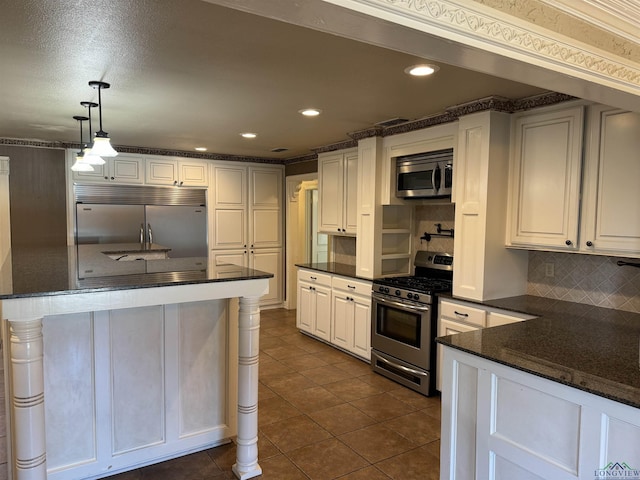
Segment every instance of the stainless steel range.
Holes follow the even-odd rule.
[[[437,293],[451,292],[453,271],[453,255],[445,253],[431,253],[424,251],[418,251],[414,262],[416,275],[410,276],[381,278],[373,281],[372,304],[372,351],[371,362],[373,370],[421,393],[428,396],[435,392],[436,351],[435,340],[437,312]]]

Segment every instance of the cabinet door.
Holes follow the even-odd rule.
[[[216,165],[213,168],[213,198],[214,208],[246,208],[246,167],[238,166]]]
[[[249,212],[249,245],[254,248],[269,247],[280,247],[282,243],[282,224],[281,220],[282,212],[282,171],[278,169],[271,169],[249,168],[250,183]]]
[[[269,279],[269,292],[261,297],[260,304],[265,305],[277,304],[282,302],[282,272],[283,268],[282,263],[282,249],[266,249],[264,250],[252,250],[250,254],[250,267],[262,271],[273,274],[275,276]]]
[[[589,120],[590,129],[585,159],[585,169],[581,239],[580,249],[584,251],[623,253],[636,255],[640,253],[640,216],[637,212],[637,207],[640,203],[640,189],[637,184],[640,177],[640,162],[637,157],[640,150],[640,114],[601,106],[591,108]]]
[[[343,154],[336,154],[324,157],[318,161],[319,193],[319,207],[318,211],[319,221],[319,231],[324,233],[333,234],[337,234],[342,233],[343,223],[343,194],[344,190],[343,183]]]
[[[336,291],[332,292],[331,333],[331,343],[347,350],[352,350],[353,324],[353,303],[344,292]]]
[[[331,340],[330,339],[331,313],[331,289],[323,287],[316,286],[314,292],[316,312],[315,317],[315,323],[313,331],[314,335],[327,341]]]
[[[110,158],[107,163],[109,164],[110,172],[110,180],[121,183],[141,184],[144,182],[143,169],[143,159],[140,157],[132,157],[120,155],[118,157]]]
[[[460,323],[440,317],[438,323],[438,336],[454,335],[455,334],[477,330],[479,327]],[[439,344],[437,344],[437,366],[436,386],[437,390],[441,391],[442,366],[443,364],[443,347]]]
[[[178,166],[176,161],[172,161],[152,159],[146,159],[145,166],[145,173],[146,183],[150,184],[165,185],[173,185],[177,182],[178,174]]]
[[[213,213],[213,240],[211,248],[218,249],[243,248],[247,248],[248,245],[246,227],[246,209],[242,208],[214,208]]]
[[[208,186],[207,175],[207,162],[190,162],[180,161],[178,164],[178,182],[180,186]]]
[[[344,203],[343,207],[344,211],[343,221],[344,233],[357,234],[357,179],[358,153],[353,153],[355,154],[346,155],[344,160],[345,164],[345,182]]]
[[[307,283],[298,281],[296,321],[296,327],[307,332],[313,334],[313,325],[315,322],[315,297],[311,289],[311,285]]]
[[[512,154],[510,182],[512,190],[510,220],[510,244],[517,246],[534,246],[551,247],[566,250],[577,250],[577,246],[581,168],[583,119],[583,106],[569,109],[553,112],[519,116],[514,122],[515,136],[514,149]]]
[[[353,308],[354,306],[353,321],[353,353],[370,361],[371,316],[371,297],[354,297]]]

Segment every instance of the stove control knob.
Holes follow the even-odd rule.
[[[383,286],[379,286],[378,290],[380,291],[378,292],[384,293],[384,288]]]
[[[414,294],[414,300],[419,300],[419,296],[418,294]]]
[[[411,299],[413,298],[413,294],[412,293],[408,293],[407,296],[407,298]]]
[[[401,291],[399,290],[395,290],[395,294],[396,296],[400,296],[401,295]]]
[[[389,288],[385,287],[384,292],[384,293],[388,294],[389,292]]]

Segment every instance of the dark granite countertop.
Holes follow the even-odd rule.
[[[478,356],[640,409],[640,314],[563,301],[525,295],[516,297],[474,303],[539,316],[534,319],[521,322],[438,338],[437,342]]]
[[[355,265],[342,264],[342,263],[329,262],[327,263],[311,263],[295,264],[298,267],[315,270],[326,273],[339,275],[363,280],[367,281],[371,281],[371,279],[360,277],[356,275],[356,269]]]
[[[45,296],[104,291],[204,283],[223,282],[265,278],[272,278],[273,274],[234,265],[216,265],[208,257],[172,258],[154,258],[154,254],[167,252],[167,248],[154,245],[141,250],[139,244],[101,244],[64,247],[28,248],[13,249],[0,268],[0,300],[5,299]],[[118,257],[127,253],[132,254],[118,260],[109,255],[117,252]]]

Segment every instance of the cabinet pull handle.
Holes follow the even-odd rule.
[[[315,281],[316,279],[317,281],[317,277],[311,276],[310,275],[310,279]]]
[[[468,314],[459,312],[454,310],[454,313],[459,316],[463,317],[467,317],[469,316]]]
[[[351,289],[356,289],[356,286],[347,285],[348,288]]]

